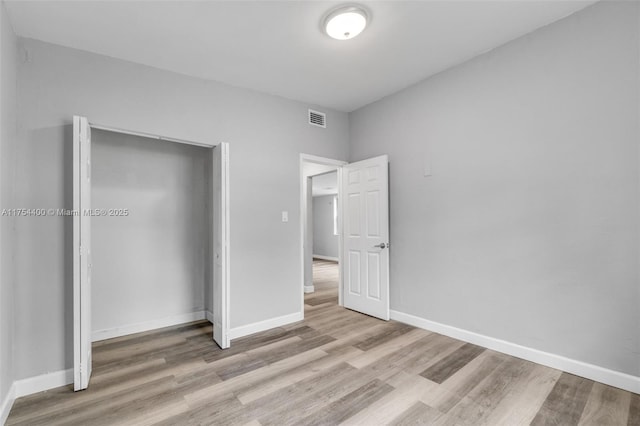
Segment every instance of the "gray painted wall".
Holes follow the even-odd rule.
[[[12,188],[15,158],[16,116],[16,40],[6,12],[4,3],[0,2],[0,210],[11,207],[13,194]],[[14,330],[14,306],[13,301],[14,283],[13,279],[14,217],[0,217],[0,407],[5,400],[14,378],[14,360],[13,356]]]
[[[391,308],[437,322],[634,375],[640,375],[640,289],[638,273],[639,189],[638,179],[639,55],[638,6],[636,2],[602,2],[405,90],[350,114],[351,161],[386,153],[390,155],[391,227]],[[425,163],[431,166],[432,176],[424,177]]]
[[[204,310],[205,285],[210,274],[210,237],[206,231],[210,229],[211,149],[95,130],[92,134],[92,206],[96,209],[128,209],[128,216],[99,216],[92,218],[92,250],[93,256],[92,297],[93,301],[92,322],[93,330],[107,330]]]
[[[19,39],[20,47],[29,51],[29,61],[18,64],[18,92],[19,145],[17,163],[16,204],[22,207],[72,207],[70,125],[73,114],[86,115],[92,122],[191,140],[216,142],[223,141],[230,143],[231,261],[231,326],[235,327],[298,312],[301,298],[299,191],[299,156],[302,152],[331,158],[346,159],[348,146],[348,115],[316,106],[327,113],[328,129],[307,125],[307,110],[311,105],[160,70],[32,40]],[[20,379],[72,367],[72,291],[70,247],[72,223],[68,218],[49,217],[18,220],[16,272],[21,279],[15,293],[16,321],[16,378]],[[289,211],[289,222],[281,223],[282,210]]]
[[[338,256],[338,247],[339,241],[338,236],[333,234],[334,226],[334,211],[333,209],[334,195],[328,195],[313,197],[313,254],[337,258]]]

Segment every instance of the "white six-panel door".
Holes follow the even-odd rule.
[[[91,216],[88,212],[91,208],[91,130],[88,122],[85,117],[74,116],[73,123],[73,206],[74,210],[73,223],[73,267],[74,327],[74,391],[87,389],[92,370],[91,333],[91,275],[92,270],[91,249]]]
[[[389,229],[388,157],[385,155],[349,164],[343,167],[342,179],[343,225],[343,299],[344,307],[386,320],[389,319]]]
[[[229,148],[227,143],[221,143],[212,149],[212,163],[213,177],[212,181],[213,199],[213,224],[212,228],[213,254],[213,289],[212,293],[213,299],[212,303],[213,313],[213,340],[223,349],[228,348],[230,344],[229,333],[229,314],[228,310],[229,302],[229,212],[228,204],[229,200]]]

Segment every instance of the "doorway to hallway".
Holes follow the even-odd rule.
[[[325,260],[313,258],[313,278],[314,292],[305,294],[305,311],[310,307],[317,307],[321,305],[327,304],[338,305],[339,274],[339,265],[337,261]]]
[[[389,302],[389,161],[386,155],[350,163],[304,154],[300,154],[300,161],[300,220],[301,230],[300,251],[302,287],[304,291],[301,295],[301,311],[306,318],[305,294],[315,292],[313,280],[314,235],[313,230],[313,193],[312,188],[315,177],[337,171],[337,194],[333,195],[334,212],[331,239],[337,240],[338,250],[338,305],[388,321],[390,315]],[[335,255],[318,257],[324,260],[335,260]]]

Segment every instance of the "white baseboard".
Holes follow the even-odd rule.
[[[14,393],[16,398],[55,388],[73,383],[73,369],[68,369],[44,374],[26,379],[18,380],[14,382],[15,389]]]
[[[92,341],[94,342],[128,335],[171,326],[206,319],[205,311],[198,311],[190,313],[175,315],[158,319],[109,329],[97,330],[92,333]]]
[[[16,397],[15,396],[15,383],[12,383],[5,398],[1,401],[0,410],[0,425],[4,425],[8,417]]]
[[[337,257],[327,256],[314,254],[312,255],[314,259],[325,260],[330,261],[339,262],[339,258]]]
[[[211,311],[207,310],[205,312],[205,317],[209,322],[213,324],[213,313]]]
[[[304,293],[312,293],[316,290],[315,289],[314,285],[305,285],[304,288]]]
[[[572,359],[483,335],[462,329],[428,320],[423,318],[397,311],[390,310],[391,319],[451,337],[456,339],[474,344],[523,359],[573,374],[599,382],[635,393],[640,393],[640,377],[627,374]]]
[[[259,332],[278,327],[295,322],[303,320],[304,317],[302,312],[299,312],[290,314],[242,326],[233,328],[229,332],[229,338],[232,339],[242,337]]]
[[[1,425],[8,415],[14,400],[20,397],[66,385],[72,384],[74,379],[73,374],[73,369],[69,369],[41,375],[25,379],[15,381],[7,397],[0,408],[0,423]],[[92,341],[97,341],[156,329],[190,322],[199,320],[212,318],[212,314],[208,311],[198,311],[191,313],[171,316],[157,320],[145,322],[117,328],[97,331],[92,334]]]

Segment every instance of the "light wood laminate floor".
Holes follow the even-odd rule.
[[[94,345],[94,371],[89,390],[76,393],[68,386],[18,399],[14,404],[7,425],[331,425],[335,424],[392,425],[640,425],[640,396],[549,368],[396,322],[385,322],[338,307],[336,281],[329,276],[338,276],[335,264],[316,262],[317,292],[305,296],[305,321],[232,341],[231,349],[221,351],[212,341],[210,323],[203,321],[99,342]]]

